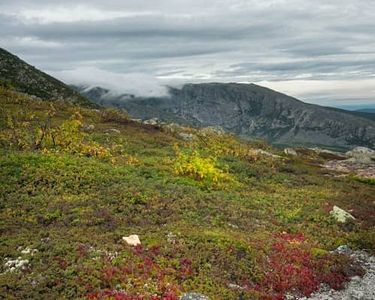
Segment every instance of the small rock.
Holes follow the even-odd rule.
[[[288,300],[294,300],[295,298],[296,297],[292,294],[287,293],[285,296],[285,299]]]
[[[356,300],[360,300],[364,299],[364,293],[362,291],[358,291],[354,290],[353,291],[352,290],[350,294],[352,298],[352,299]]]
[[[349,220],[355,220],[355,217],[351,215],[351,214],[340,208],[336,206],[334,206],[330,213],[336,220],[337,221],[341,223],[345,223]]]
[[[360,282],[361,281],[361,277],[357,276],[355,276],[351,278],[351,281],[354,282]]]
[[[109,128],[111,129],[107,129],[106,132],[107,133],[114,133],[119,134],[122,132],[120,130],[113,128]]]
[[[176,242],[177,236],[172,232],[168,232],[167,237],[167,241],[172,244],[175,244]]]
[[[225,134],[225,130],[220,126],[207,126],[209,127],[205,127],[200,130],[200,133],[204,136],[212,134],[223,135]]]
[[[33,255],[39,251],[36,249],[31,248],[27,247],[20,252],[23,254],[29,254]]]
[[[122,240],[124,240],[128,245],[135,246],[140,245],[141,243],[138,235],[131,235],[127,237],[123,237]]]
[[[152,125],[154,126],[159,124],[159,119],[157,118],[153,118],[148,120],[143,121],[143,124],[148,125]]]
[[[184,133],[182,132],[178,134],[178,137],[185,141],[190,141],[194,140],[194,136],[195,137],[193,134],[189,133]]]
[[[313,148],[308,148],[313,151],[317,154],[325,158],[332,159],[336,159],[343,160],[349,157],[344,153],[329,150],[316,147]]]
[[[183,295],[182,295],[180,299],[181,300],[211,300],[208,297],[202,294],[196,293],[187,293]]]
[[[276,155],[267,151],[260,149],[256,149],[255,148],[254,153],[257,154],[269,157],[276,158],[282,158],[278,155]]]
[[[172,133],[176,133],[187,129],[187,128],[179,124],[175,123],[169,123],[171,124],[167,124],[162,128],[168,132]]]
[[[38,284],[39,283],[35,280],[33,280],[29,283],[34,287],[36,287]]]
[[[295,150],[292,148],[285,148],[284,151],[285,154],[291,156],[296,156],[298,155],[296,151],[297,150]]]
[[[232,289],[243,290],[244,288],[236,284],[230,283],[229,282],[228,287]]]
[[[347,255],[351,253],[352,252],[350,248],[346,245],[342,245],[338,247],[335,251],[336,253],[343,254],[347,254]]]
[[[228,223],[228,226],[233,227],[231,228],[237,229],[240,227],[236,225],[231,223]]]
[[[95,129],[95,125],[91,124],[83,126],[83,131],[90,132],[94,130]]]

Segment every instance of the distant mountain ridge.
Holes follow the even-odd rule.
[[[375,108],[365,108],[363,109],[357,110],[357,112],[370,113],[374,113],[375,115]]]
[[[155,117],[167,122],[174,122],[201,127],[208,126],[220,126],[227,131],[245,138],[261,138],[275,144],[327,146],[332,147],[351,148],[355,146],[362,146],[375,148],[375,127],[374,114],[362,112],[352,112],[305,103],[294,98],[254,84],[218,83],[187,84],[180,88],[169,88],[170,97],[138,98],[133,95],[127,94],[117,95],[109,90],[98,87],[93,88],[85,87],[71,87],[28,64],[14,55],[5,50],[0,48],[0,84],[11,85],[15,90],[47,100],[63,100],[84,106],[95,106],[99,104],[124,108],[135,118],[148,119]],[[88,98],[97,103],[93,104]]]
[[[4,49],[0,48],[0,84],[9,85],[19,92],[21,92],[38,97],[44,100],[63,100],[85,106],[93,106],[93,103],[89,101],[86,97],[75,91],[62,82],[39,70]]]
[[[107,105],[108,107],[108,103],[112,103],[115,106],[117,102],[125,101],[134,99],[136,98],[134,95],[130,94],[122,94],[114,93],[108,89],[100,87],[92,87],[84,85],[69,85],[71,86],[69,87],[78,92],[94,102],[101,105]]]
[[[103,105],[120,107],[125,109],[136,118],[147,119],[155,117],[167,122],[174,122],[199,126],[221,126],[227,131],[245,138],[261,138],[275,144],[308,145],[349,148],[357,146],[375,147],[375,122],[370,114],[366,114],[319,106],[305,103],[287,95],[253,84],[223,83],[204,83],[200,84],[187,84],[180,88],[170,88],[170,97],[154,98],[139,98],[121,95],[116,97],[108,91],[96,87],[95,96],[90,95],[90,89],[77,89],[92,100]]]

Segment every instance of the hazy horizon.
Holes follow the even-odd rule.
[[[370,0],[314,1],[290,0],[257,1],[231,0],[204,1],[192,0],[158,1],[132,0],[128,1],[110,0],[106,1],[68,0],[62,4],[57,1],[37,0],[32,2],[24,0],[5,0],[0,3],[0,45],[40,69],[70,84],[84,84],[101,86],[121,92],[148,96],[166,94],[165,85],[179,85],[190,82],[251,82],[277,90],[306,102],[339,107],[357,105],[375,107],[375,37],[373,33],[375,26],[375,2]]]

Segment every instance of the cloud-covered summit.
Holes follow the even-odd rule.
[[[188,0],[129,0],[125,1],[115,0],[100,1],[96,0],[67,0],[63,2],[54,0],[2,0],[0,4],[0,45],[40,68],[70,83],[87,83],[88,78],[98,79],[97,76],[106,76],[100,82],[109,83],[117,89],[125,92],[134,91],[139,94],[160,93],[164,91],[163,85],[187,82],[227,81],[260,83],[306,100],[326,104],[334,104],[340,102],[375,102],[375,2],[371,0],[315,0],[274,0],[266,1],[244,0],[218,0],[214,1]],[[137,79],[145,84],[136,84]]]

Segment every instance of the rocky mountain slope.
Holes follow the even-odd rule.
[[[37,69],[4,49],[0,48],[0,84],[10,86],[20,92],[35,96],[45,100],[59,100],[63,99],[67,101],[81,105],[92,106],[92,103],[85,97],[81,95],[62,82]]]
[[[117,97],[106,90],[95,89],[95,94],[89,89],[80,89],[82,93],[97,103],[125,108],[133,117],[147,119],[155,117],[168,122],[176,122],[198,126],[221,126],[227,131],[246,138],[261,138],[276,144],[315,145],[348,148],[355,146],[375,147],[375,123],[371,115],[308,104],[283,94],[254,84],[220,83],[208,83],[204,84],[188,84],[180,88],[170,88],[170,97],[158,98],[136,98],[122,95]]]

